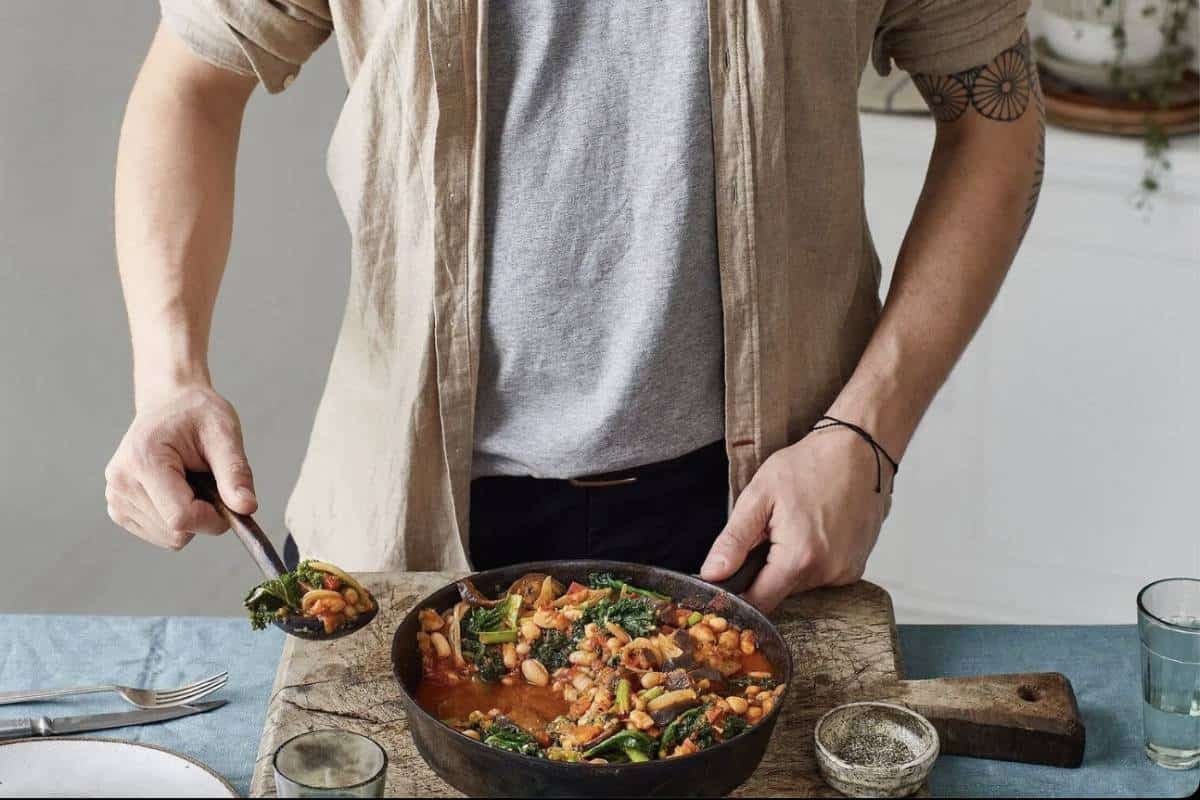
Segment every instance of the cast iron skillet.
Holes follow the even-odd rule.
[[[416,747],[429,766],[446,782],[469,796],[516,797],[560,797],[721,796],[733,790],[749,777],[761,761],[783,702],[736,738],[689,756],[638,763],[607,765],[572,764],[531,757],[492,748],[458,733],[421,708],[413,698],[423,669],[416,641],[420,608],[447,609],[460,600],[457,584],[451,583],[414,604],[395,632],[392,648],[393,669]],[[631,583],[669,595],[681,605],[718,612],[740,626],[756,630],[760,648],[781,680],[790,684],[793,670],[791,656],[781,635],[763,614],[739,597],[705,581],[665,569],[630,563],[592,560],[529,563],[485,571],[469,576],[477,588],[490,597],[500,596],[518,577],[533,572],[549,574],[566,585],[573,579],[584,583],[589,572],[609,571],[628,579]]]

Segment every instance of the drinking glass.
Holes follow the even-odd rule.
[[[1172,578],[1154,582],[1142,588],[1137,597],[1139,631],[1141,643],[1145,751],[1152,761],[1166,768],[1187,769],[1200,765],[1200,579]]]
[[[297,798],[330,797],[377,798],[384,795],[387,761],[387,755],[380,745],[368,737],[345,730],[327,729],[307,732],[287,740],[276,750],[273,762],[278,797]]]

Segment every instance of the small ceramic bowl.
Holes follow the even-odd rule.
[[[939,753],[939,737],[932,724],[924,717],[902,706],[880,702],[858,702],[838,706],[821,717],[814,729],[815,748],[819,769],[826,782],[841,793],[853,797],[906,797],[916,792],[922,785]]]

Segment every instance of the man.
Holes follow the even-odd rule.
[[[163,0],[164,20],[133,90],[122,134],[117,173],[117,245],[133,340],[137,415],[107,470],[109,515],[141,538],[172,549],[225,526],[184,482],[184,470],[212,469],[225,502],[240,512],[256,510],[253,486],[235,411],[210,385],[206,354],[209,324],[230,242],[234,163],[243,110],[257,81],[273,93],[289,87],[306,57],[333,31],[350,87],[330,149],[330,176],[353,235],[350,299],[307,455],[286,518],[300,548],[356,570],[462,568],[543,557],[596,556],[655,562],[722,580],[762,541],[770,540],[769,559],[746,596],[767,611],[792,592],[859,578],[889,507],[894,471],[924,411],[987,312],[1034,210],[1043,161],[1040,94],[1024,27],[1025,0],[907,0],[609,3],[350,2],[346,0]],[[883,71],[894,61],[913,74],[938,123],[926,181],[881,310],[878,301],[879,266],[866,225],[855,89],[869,57]]]

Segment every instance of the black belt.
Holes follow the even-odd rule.
[[[725,441],[719,440],[708,445],[675,458],[623,470],[596,474],[566,479],[568,484],[577,488],[601,488],[625,486],[673,472],[687,470],[716,458],[723,458],[725,453]]]

